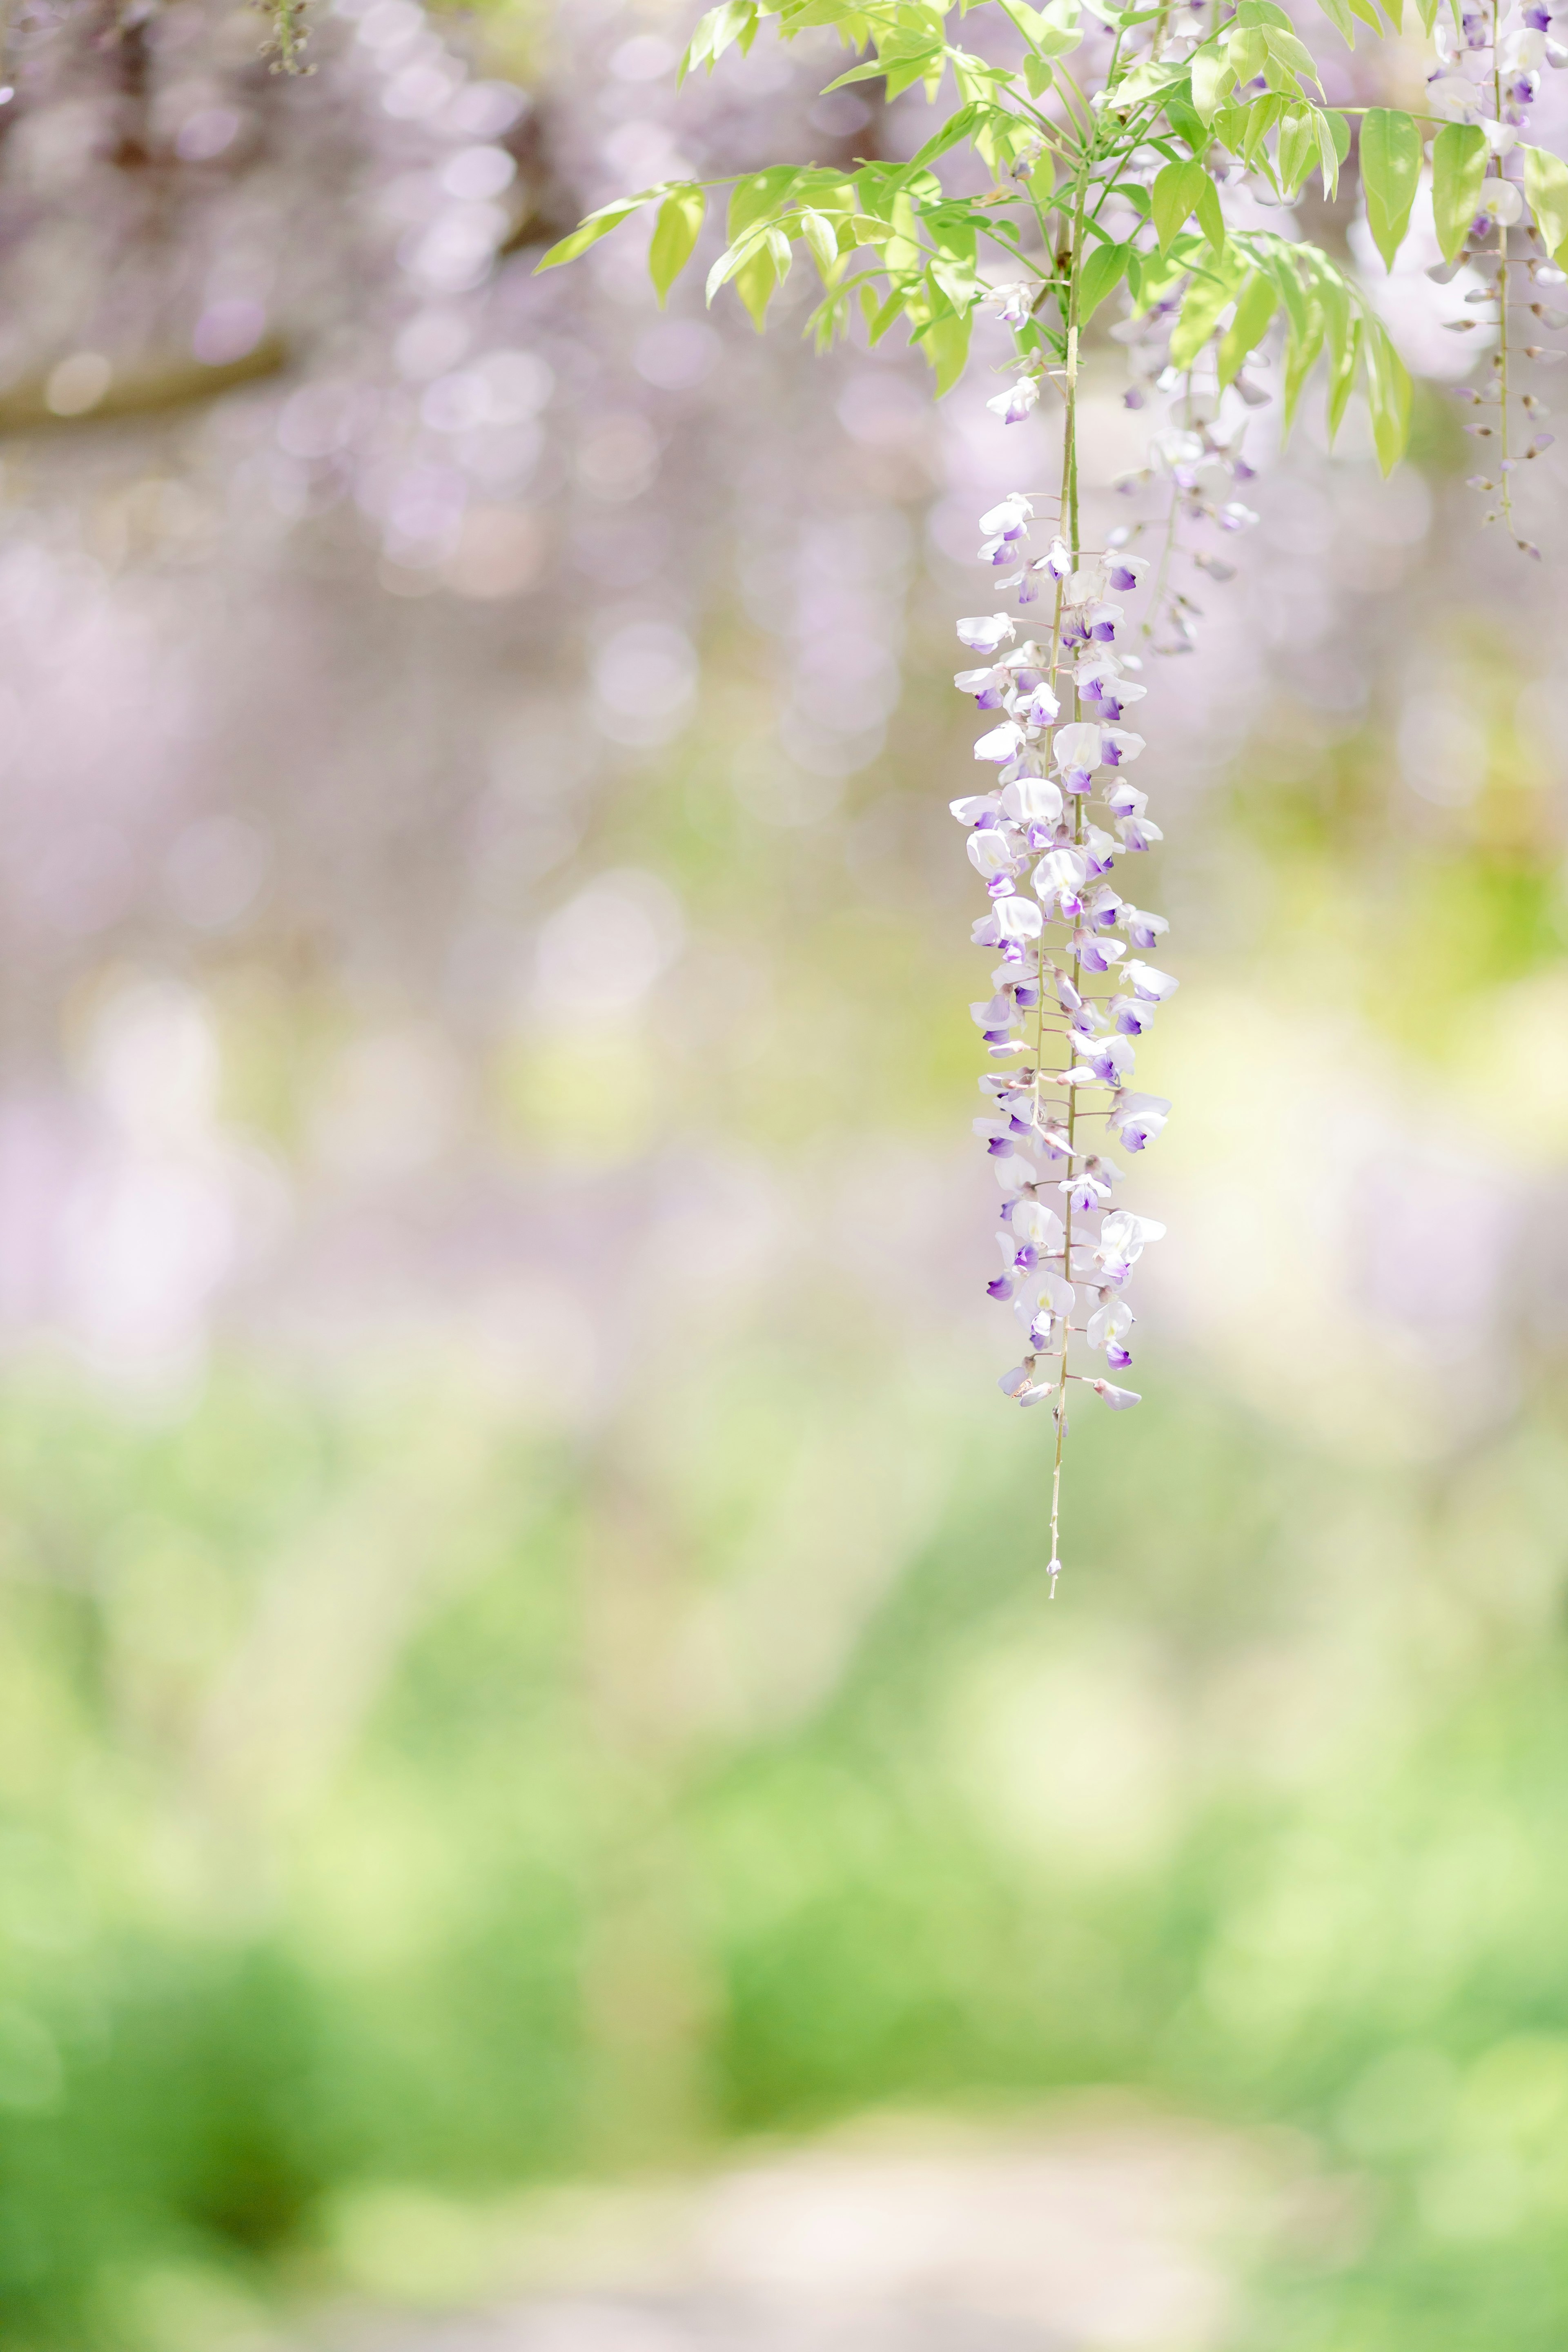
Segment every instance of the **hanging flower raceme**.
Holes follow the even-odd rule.
[[[1161,1132],[1171,1104],[1131,1087],[1138,1046],[1178,982],[1148,960],[1168,924],[1122,894],[1112,876],[1161,837],[1127,772],[1145,750],[1144,738],[1121,722],[1146,693],[1119,596],[1135,590],[1146,563],[1121,550],[1077,552],[1054,533],[1043,556],[1030,556],[1033,501],[1013,491],[980,518],[982,563],[1015,562],[1008,583],[1025,609],[1052,592],[1029,635],[1005,609],[964,617],[956,625],[961,645],[984,659],[954,676],[987,722],[973,756],[995,772],[994,786],[950,803],[989,902],[971,935],[994,958],[989,993],[970,1007],[992,1067],[979,1080],[985,1113],[974,1122],[1001,1194],[989,1296],[1010,1310],[1022,1332],[1022,1354],[998,1384],[1020,1406],[1049,1405],[1058,1424],[1058,1478],[1071,1382],[1087,1387],[1115,1411],[1139,1402],[1138,1392],[1108,1377],[1131,1367],[1134,1315],[1123,1293],[1141,1254],[1165,1228],[1115,1203],[1122,1170],[1105,1146],[1138,1154]],[[1059,1573],[1053,1501],[1052,1580]]]

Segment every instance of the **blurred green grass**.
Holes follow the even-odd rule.
[[[64,1376],[34,1375],[6,1397],[2,1451],[11,1507],[0,1677],[5,1980],[0,2011],[0,2301],[8,2342],[37,2347],[165,2340],[173,2324],[133,2282],[184,2273],[258,2296],[332,2280],[332,2214],[346,2192],[418,2183],[455,2194],[710,2148],[735,2133],[793,2131],[879,2102],[1028,2096],[1083,2081],[1135,2083],[1195,2113],[1301,2126],[1361,2187],[1351,2244],[1276,2267],[1248,2340],[1319,2347],[1555,2344],[1568,2317],[1568,1678],[1561,1594],[1568,1469],[1545,1402],[1504,1434],[1440,1465],[1356,1468],[1291,1442],[1167,1365],[1152,1372],[1136,1447],[1110,1422],[1086,1422],[1078,1448],[1080,1570],[1046,1603],[1030,1527],[1038,1466],[988,1414],[906,1381],[898,1401],[909,1439],[941,1454],[945,1487],[929,1530],[817,1705],[772,1722],[721,1723],[684,1698],[680,1660],[638,1649],[642,1681],[668,1671],[665,1710],[643,1720],[601,1614],[650,1571],[634,1530],[664,1525],[698,1593],[766,1514],[779,1457],[831,1424],[845,1485],[878,1449],[864,1391],[782,1351],[702,1372],[667,1416],[697,1426],[725,1477],[691,1477],[675,1441],[623,1475],[523,1438],[448,1366],[320,1390],[229,1364],[186,1419],[142,1424]],[[439,1569],[374,1678],[358,1672],[375,1624],[337,1618],[325,1591],[366,1544],[391,1584],[411,1525],[416,1549],[438,1529]],[[297,1562],[289,1606],[251,1613],[280,1555]],[[747,1407],[764,1381],[774,1449]]]

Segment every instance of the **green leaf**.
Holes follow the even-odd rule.
[[[1351,134],[1347,116],[1336,110],[1317,110],[1314,116],[1325,196],[1331,201],[1337,191],[1340,169],[1350,151]]]
[[[827,216],[815,210],[803,210],[800,215],[801,234],[817,264],[825,283],[837,268],[840,257],[836,226]]]
[[[1237,300],[1234,320],[1220,344],[1218,357],[1218,383],[1222,388],[1230,383],[1268,328],[1279,302],[1279,289],[1268,275],[1259,270],[1249,278]]]
[[[1282,116],[1279,124],[1275,169],[1281,194],[1293,198],[1320,156],[1315,110],[1307,109]]]
[[[868,340],[874,348],[903,311],[908,282],[901,281],[893,287],[879,307],[876,306],[874,297],[868,310]]]
[[[1354,43],[1353,21],[1346,0],[1319,0],[1322,12],[1341,33],[1348,45],[1353,48]]]
[[[1206,125],[1195,111],[1184,88],[1168,91],[1164,100],[1164,113],[1173,130],[1199,156],[1207,149]]]
[[[1360,337],[1360,322],[1352,312],[1349,291],[1336,272],[1325,268],[1316,274],[1324,319],[1324,338],[1329,358],[1327,415],[1328,436],[1331,445],[1338,431],[1353,384]]]
[[[1450,124],[1439,131],[1433,147],[1433,207],[1437,241],[1445,260],[1454,260],[1464,243],[1471,222],[1479,208],[1489,153],[1486,136],[1479,126]]]
[[[1232,247],[1223,260],[1192,278],[1183,301],[1180,315],[1171,338],[1170,362],[1180,369],[1189,368],[1216,326],[1220,313],[1234,296],[1247,267]]]
[[[767,308],[778,283],[778,275],[774,255],[766,238],[760,240],[751,256],[733,274],[736,289],[759,334],[764,331]]]
[[[1191,69],[1191,86],[1194,109],[1200,121],[1205,124],[1213,121],[1223,97],[1235,84],[1236,69],[1227,56],[1218,49],[1205,47],[1193,56]]]
[[[923,167],[935,160],[953,146],[971,135],[984,111],[979,105],[970,104],[959,109],[917,152],[911,160],[912,167]]]
[[[1302,42],[1292,34],[1270,29],[1266,35],[1269,56],[1291,73],[1311,81],[1321,87],[1315,59]]]
[[[664,305],[669,289],[692,254],[705,217],[706,191],[695,184],[672,191],[660,207],[649,249],[648,267],[661,309]]]
[[[1173,237],[1192,214],[1204,185],[1213,186],[1202,163],[1194,160],[1165,164],[1154,180],[1151,214],[1162,254],[1168,253]]]
[[[1284,435],[1288,435],[1293,424],[1300,393],[1324,342],[1324,320],[1321,307],[1314,301],[1309,308],[1304,326],[1298,331],[1293,325],[1286,356],[1282,421]]]
[[[967,362],[973,318],[973,311],[954,312],[934,320],[921,340],[926,355],[934,371],[936,397],[941,398],[962,378]]]
[[[1216,187],[1211,176],[1205,169],[1195,205],[1196,217],[1209,243],[1216,253],[1223,251],[1226,234]]]
[[[744,53],[749,50],[758,27],[759,15],[756,0],[725,0],[725,4],[710,10],[700,21],[679,67],[677,87],[681,85],[689,70],[705,62],[710,73],[718,58],[732,43],[739,41]]]
[[[1420,178],[1422,145],[1419,131],[1408,113],[1375,107],[1363,117],[1360,147],[1361,173],[1369,228],[1389,271],[1407,226]]]
[[[1095,247],[1084,262],[1080,275],[1078,316],[1080,329],[1086,326],[1097,309],[1121,280],[1133,250],[1132,244],[1104,243]]]
[[[1384,26],[1372,0],[1348,0],[1348,5],[1353,16],[1365,25],[1380,38],[1384,36]]]
[[[749,228],[780,210],[787,194],[802,176],[795,166],[783,165],[769,168],[742,179],[733,188],[728,213],[726,234],[732,244]]]
[[[1552,152],[1526,145],[1522,147],[1525,192],[1534,220],[1549,250],[1559,262],[1564,245],[1568,243],[1568,164]]]
[[[545,253],[536,266],[534,275],[574,260],[643,206],[651,197],[645,194],[631,199],[610,204],[585,216],[576,228]]]
[[[1368,317],[1362,324],[1363,359],[1375,447],[1382,471],[1386,478],[1403,456],[1408,442],[1411,403],[1411,381],[1381,322]]]
[[[885,100],[889,103],[916,82],[935,74],[939,77],[947,55],[942,41],[922,33],[895,30],[880,37],[878,55],[867,63],[858,66],[826,85],[827,92],[867,79],[886,78]]]
[[[1226,46],[1227,57],[1236,72],[1238,83],[1245,84],[1265,69],[1269,49],[1267,36],[1261,26],[1239,27],[1230,33]]]
[[[1025,57],[1024,68],[1026,83],[1031,96],[1037,100],[1051,88],[1055,79],[1053,68],[1047,60],[1031,52]]]

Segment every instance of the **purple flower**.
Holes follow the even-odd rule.
[[[1119,1096],[1107,1116],[1107,1124],[1120,1135],[1126,1150],[1139,1153],[1162,1132],[1172,1107],[1168,1099],[1128,1091]]]
[[[1126,953],[1122,941],[1103,937],[1092,931],[1079,929],[1073,935],[1074,953],[1085,970],[1097,974],[1107,972]]]
[[[1135,1037],[1146,1034],[1152,1026],[1154,1006],[1136,996],[1123,996],[1114,998],[1111,1015],[1113,1025],[1123,1036]]]
[[[1175,992],[1181,983],[1177,979],[1135,958],[1124,966],[1122,977],[1131,983],[1136,995],[1151,1003],[1163,1002]]]
[[[1038,379],[1030,375],[1020,375],[1007,390],[989,400],[986,404],[991,412],[999,415],[1005,424],[1011,425],[1026,419],[1037,404],[1040,388]]]
[[[1003,645],[1011,642],[1016,634],[1012,616],[1004,613],[994,614],[972,616],[962,619],[957,623],[957,633],[962,643],[977,652],[992,655]]]
[[[1160,937],[1168,931],[1169,926],[1165,918],[1142,910],[1129,904],[1123,907],[1122,920],[1130,940],[1133,945],[1145,950],[1152,949]]]
[[[1025,730],[1016,720],[1009,719],[1001,722],[975,742],[973,755],[978,760],[1002,764],[1015,757],[1026,740]]]

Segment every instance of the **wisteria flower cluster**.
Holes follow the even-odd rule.
[[[1197,614],[1191,572],[1228,577],[1227,541],[1254,522],[1243,436],[1250,410],[1276,400],[1287,432],[1309,383],[1321,383],[1330,439],[1359,392],[1385,473],[1407,443],[1411,385],[1365,287],[1306,238],[1238,227],[1230,193],[1252,182],[1288,207],[1314,172],[1331,197],[1353,148],[1371,239],[1391,269],[1429,163],[1442,275],[1473,271],[1469,307],[1496,313],[1499,342],[1470,431],[1499,445],[1496,472],[1476,477],[1511,529],[1517,467],[1549,445],[1538,396],[1521,396],[1529,446],[1510,436],[1510,317],[1522,303],[1534,323],[1527,358],[1560,359],[1538,336],[1568,323],[1541,295],[1568,270],[1568,163],[1519,138],[1544,68],[1568,61],[1547,0],[1453,0],[1455,32],[1437,26],[1440,0],[1415,0],[1436,50],[1426,113],[1327,106],[1315,56],[1277,0],[725,0],[700,21],[681,72],[751,46],[764,18],[786,39],[832,27],[857,60],[830,87],[879,81],[889,103],[919,85],[933,103],[950,85],[959,103],[908,162],[769,166],[728,183],[727,241],[708,272],[709,300],[731,283],[759,328],[800,250],[810,255],[823,289],[809,324],[823,347],[860,321],[873,344],[900,320],[945,393],[964,374],[975,316],[998,312],[1014,340],[1007,380],[988,403],[1005,425],[1022,422],[1049,394],[1062,419],[1060,491],[1008,494],[981,519],[981,558],[1017,606],[963,620],[958,634],[974,661],[957,677],[987,720],[974,753],[995,772],[994,787],[952,803],[990,902],[973,936],[994,959],[990,994],[973,1008],[991,1062],[980,1129],[1001,1188],[1000,1264],[988,1286],[1019,1320],[1025,1345],[1001,1386],[1024,1406],[1050,1402],[1056,1425],[1049,1572],[1058,1575],[1062,1452],[1069,1385],[1081,1381],[1118,1410],[1139,1397],[1113,1377],[1131,1365],[1128,1276],[1162,1226],[1119,1204],[1117,1151],[1138,1153],[1159,1133],[1171,1106],[1131,1085],[1138,1043],[1177,983],[1157,961],[1165,922],[1122,895],[1130,865],[1160,836],[1131,772],[1140,754],[1141,656],[1187,650]],[[1156,406],[1147,463],[1123,480],[1135,516],[1096,550],[1082,544],[1077,469],[1081,349],[1096,312],[1114,296],[1131,371],[1129,407]],[[569,261],[645,206],[657,206],[647,260],[661,301],[700,244],[710,184],[681,180],[602,205],[540,264]],[[1344,40],[1384,28],[1373,0],[1321,0]],[[956,35],[984,18],[996,35],[983,54]],[[1143,612],[1131,632],[1123,603],[1148,570]],[[1401,0],[1380,0],[1390,30],[1401,26]]]
[[[1163,1236],[1164,1226],[1113,1203],[1122,1171],[1106,1150],[1107,1134],[1138,1153],[1163,1129],[1171,1103],[1131,1087],[1137,1045],[1179,982],[1147,958],[1168,928],[1164,918],[1123,898],[1112,880],[1118,857],[1144,852],[1162,836],[1129,772],[1146,746],[1123,719],[1145,694],[1139,657],[1126,650],[1126,611],[1117,597],[1136,588],[1147,560],[1114,548],[1098,555],[1071,550],[1058,533],[1041,556],[1029,557],[1032,500],[1014,492],[980,519],[983,562],[1016,567],[1004,576],[1026,607],[1051,588],[1045,643],[1025,636],[1005,610],[960,620],[958,638],[980,660],[954,678],[990,721],[974,746],[975,759],[995,768],[994,788],[952,803],[991,904],[972,928],[973,943],[996,956],[990,996],[970,1008],[995,1068],[979,1079],[988,1114],[974,1121],[1002,1193],[997,1241],[1002,1263],[987,1287],[1018,1319],[1024,1352],[999,1386],[1024,1407],[1048,1401],[1057,1423],[1050,1575],[1059,1574],[1057,1526],[1068,1381],[1080,1381],[1118,1411],[1141,1402],[1137,1391],[1068,1365],[1075,1335],[1115,1373],[1131,1367],[1133,1318],[1123,1289],[1144,1245]]]

